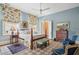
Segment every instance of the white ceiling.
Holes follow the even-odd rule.
[[[50,9],[43,11],[41,15],[39,10],[40,8],[40,3],[10,3],[10,6],[14,7],[21,10],[21,11],[25,11],[24,12],[32,14],[39,17],[41,16],[48,15],[49,14],[58,12],[69,9],[76,7],[78,7],[79,5],[78,3],[42,3],[42,9],[49,8],[50,8]]]

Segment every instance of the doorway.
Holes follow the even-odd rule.
[[[53,24],[52,26],[52,21],[48,20],[43,20],[45,21],[42,21],[41,26],[42,28],[42,32],[41,30],[42,34],[44,34],[48,37],[46,38],[51,38],[52,36],[53,31],[52,33],[52,31],[53,27],[52,29]]]

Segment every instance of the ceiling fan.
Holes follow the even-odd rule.
[[[45,11],[49,10],[51,8],[47,8],[49,7],[43,9],[42,7],[42,3],[40,3],[40,9],[33,9],[41,12],[39,13],[41,14]]]

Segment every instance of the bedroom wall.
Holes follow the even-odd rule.
[[[0,35],[2,35],[2,23],[3,15],[2,10],[2,6],[0,4]]]
[[[20,19],[26,21],[24,20],[28,20],[28,16],[30,16],[28,14],[22,11],[20,13]]]
[[[13,12],[14,13],[13,16],[13,17],[11,12],[12,10],[15,10],[16,9],[7,4],[3,4],[7,6],[7,9],[6,8],[4,9],[5,11],[4,12],[6,12],[6,13],[4,13],[5,14],[7,13],[8,16],[7,16],[7,20],[6,17],[4,18],[4,16],[1,7],[0,8],[1,12],[0,12],[0,32],[2,34],[2,33],[5,34],[6,31],[9,31],[8,28],[12,27],[12,24],[11,23],[13,23],[13,22],[19,25],[20,24],[19,21],[21,22],[21,21],[24,21],[27,20],[28,21],[28,20],[33,20],[33,19],[30,19],[30,16],[34,16],[34,15],[29,14],[20,10],[17,9],[16,10],[18,10],[20,14],[18,18],[19,21],[16,22],[16,21],[12,21],[15,20],[15,13],[17,14],[16,12]],[[12,22],[10,23],[11,25],[9,25],[7,24],[8,26],[6,27],[6,30],[5,27],[6,25],[4,24],[5,22],[3,22],[1,21],[2,19],[5,19],[5,21],[7,21],[7,22]],[[36,24],[34,25],[36,27],[36,30],[38,30],[38,22],[36,22]],[[38,17],[35,16],[37,21],[38,20]],[[8,18],[9,18],[9,21],[8,21]],[[11,11],[9,12],[9,11]],[[2,25],[4,25],[2,26]],[[8,9],[8,10],[7,10]],[[7,11],[7,12],[6,11]],[[6,15],[5,15],[6,16]],[[11,17],[10,17],[11,16]],[[33,25],[32,25],[33,26]],[[29,26],[30,27],[30,26]],[[3,28],[3,29],[2,29]],[[4,30],[5,30],[5,31]]]
[[[31,14],[21,11],[20,14],[20,20],[23,21],[28,21],[28,27],[31,28],[29,27],[35,28],[35,32],[34,33],[38,32],[38,25],[39,27],[38,23],[39,21],[38,17],[35,16]],[[31,23],[34,22],[35,21],[36,24]],[[34,17],[35,17],[36,20],[34,20]]]
[[[67,21],[70,22],[70,33],[71,31],[74,32],[79,32],[79,26],[78,28],[79,24],[79,7],[75,7],[77,8],[74,8],[67,10],[59,12],[52,14],[41,17],[39,17],[40,22],[42,20],[49,19],[47,20],[52,20],[53,22],[53,29],[52,27],[53,33],[52,32],[53,37],[51,38],[55,38],[56,36],[56,26],[57,22],[63,22]]]

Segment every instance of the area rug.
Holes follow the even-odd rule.
[[[20,44],[16,46],[17,45],[14,45],[8,46],[9,50],[13,53],[11,54],[14,54],[23,50],[26,49],[26,46],[22,45],[24,44]]]

